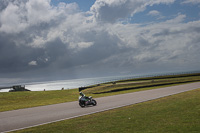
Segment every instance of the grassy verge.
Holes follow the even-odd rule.
[[[78,133],[76,132],[83,133],[88,132],[103,133],[101,132],[108,133],[114,133],[118,132],[123,133],[131,132],[138,133],[145,133],[149,132],[158,133],[172,132],[191,133],[191,132],[196,133],[200,131],[200,118],[199,120],[200,112],[200,88],[192,91],[182,93],[175,95],[162,98],[150,101],[112,110],[81,117],[54,123],[36,127],[24,130],[18,131],[16,132],[22,133],[26,132],[27,133],[41,132],[45,133],[46,132],[50,133],[57,132],[64,133],[62,132]]]
[[[135,79],[123,80],[112,83],[108,83],[91,86],[89,89],[84,90],[84,92],[92,94],[100,94],[107,93],[120,92],[130,90],[132,90],[144,88],[155,87],[164,86],[181,84],[185,83],[196,82],[200,81],[200,74],[191,75],[189,74],[184,74],[182,78],[181,75],[175,75],[161,76],[155,77],[141,78]]]
[[[200,81],[200,74],[198,73],[199,74],[194,74],[174,75],[163,76],[153,77],[144,78],[132,79],[120,81],[115,82],[114,84],[112,83],[105,83],[103,84],[90,86],[90,88],[82,91],[87,95],[92,95],[94,98],[108,96],[139,91],[158,88],[187,83],[198,81]],[[78,100],[79,92],[78,94],[78,89],[72,89],[70,90],[46,91],[40,92],[22,92],[4,93],[0,93],[0,112],[4,111],[13,110],[31,107],[61,103],[66,102],[74,101]]]
[[[4,93],[0,93],[0,111],[4,111],[20,109],[25,108],[33,107],[37,106],[48,105],[53,104],[66,102],[75,101],[78,99],[78,89],[73,89],[69,90],[65,90],[51,91],[47,91],[29,92],[20,92]]]

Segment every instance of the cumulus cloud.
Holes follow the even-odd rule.
[[[1,11],[0,18],[1,22],[0,20],[1,25],[0,30],[1,32],[10,33],[18,33],[23,31],[28,28],[41,24],[50,23],[50,21],[56,21],[58,16],[59,17],[65,16],[68,14],[72,14],[77,11],[78,6],[74,3],[70,4],[59,3],[58,7],[51,6],[50,2],[52,1],[50,0],[26,0],[22,1],[18,0],[10,0],[10,2],[1,1],[7,6]]]
[[[199,54],[196,50],[200,48],[197,44],[199,35],[198,34],[199,30],[193,30],[200,26],[199,21],[186,23],[182,22],[185,15],[179,15],[175,18],[167,21],[154,24],[143,27],[137,25],[131,24],[126,25],[120,24],[116,26],[112,27],[113,32],[118,33],[120,37],[124,39],[127,44],[126,46],[133,49],[130,52],[130,56],[125,55],[123,61],[124,61],[124,65],[132,62],[132,65],[139,64],[143,64],[151,62],[158,64],[163,64],[163,68],[165,63],[169,65],[172,64],[183,64],[184,67],[188,62],[198,61],[195,64],[197,65],[199,62],[197,58]],[[121,56],[120,60],[124,56],[120,55]],[[133,30],[136,33],[132,33]],[[194,44],[194,39],[196,41]],[[112,61],[107,61],[110,62]]]
[[[110,22],[111,23],[116,22],[117,20],[126,18],[132,16],[136,13],[143,11],[146,9],[146,6],[152,6],[156,4],[170,4],[174,2],[176,0],[97,0],[91,8],[90,10],[94,15],[96,21]]]
[[[88,12],[81,12],[77,4],[73,3],[68,4],[64,3],[60,3],[56,6],[52,5],[50,0],[8,0],[10,1],[2,0],[0,3],[0,63],[0,71],[2,78],[17,77],[15,78],[34,77],[67,77],[74,78],[92,76],[118,75],[121,71],[124,74],[132,72],[160,70],[166,70],[170,68],[175,69],[182,69],[190,67],[192,69],[200,67],[199,56],[200,28],[199,21],[187,22],[183,22],[187,16],[183,14],[179,14],[172,19],[147,25],[126,23],[126,24],[118,23],[118,20],[127,18],[145,10],[148,6],[152,6],[156,4],[171,4],[175,0],[97,0]],[[153,10],[148,15],[160,15],[160,12]]]

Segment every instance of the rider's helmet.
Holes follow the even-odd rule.
[[[82,97],[85,96],[81,91],[80,94]]]

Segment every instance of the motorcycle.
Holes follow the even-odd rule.
[[[97,104],[96,100],[93,99],[91,95],[90,97],[80,97],[79,100],[79,104],[82,108],[86,106],[91,105],[96,106]]]

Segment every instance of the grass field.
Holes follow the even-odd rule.
[[[178,94],[158,99],[146,102],[107,111],[90,115],[67,120],[45,125],[18,131],[16,132],[23,133],[55,133],[53,132],[60,133],[87,133],[91,132],[100,133],[173,133],[171,132],[178,133],[199,133],[200,131],[200,89],[195,90]]]
[[[32,107],[39,106],[54,104],[59,103],[74,101],[78,99],[78,89],[71,89],[73,90],[69,90],[47,91],[29,92],[20,92],[4,93],[0,93],[0,109],[1,113],[3,111],[14,110],[19,109]]]
[[[160,76],[154,77],[140,78],[132,79],[117,81],[113,83],[108,83],[96,85],[93,86],[87,90],[85,92],[93,94],[100,94],[105,93],[120,92],[130,90],[140,89],[143,88],[156,87],[163,86],[180,84],[184,83],[188,83],[198,81],[200,81],[200,74],[196,73],[198,74],[192,74],[174,75]]]
[[[200,72],[195,74],[171,75],[163,76],[152,77],[142,78],[133,79],[118,81],[113,84],[114,83],[107,83],[96,85],[91,86],[87,89],[82,91],[87,95],[91,95],[95,98],[100,97],[114,95],[132,92],[145,90],[152,89],[169,86],[187,83],[200,81]],[[46,91],[34,92],[20,92],[4,93],[0,93],[0,112],[4,111],[13,110],[31,107],[46,105],[60,103],[74,101],[78,100],[79,92],[78,94],[78,89],[72,89],[70,90]]]

